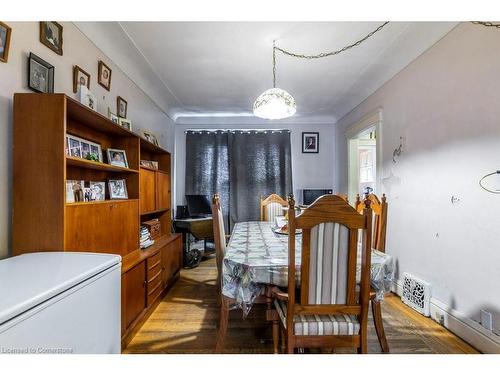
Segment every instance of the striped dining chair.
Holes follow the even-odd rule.
[[[293,197],[289,197],[288,282],[288,294],[277,290],[273,292],[275,306],[280,318],[280,325],[287,353],[293,353],[295,348],[318,347],[354,347],[361,353],[367,353],[367,327],[370,285],[371,225],[372,216],[369,200],[361,215],[343,199],[335,195],[326,195],[319,198],[295,218],[294,202]],[[358,236],[361,231],[363,238],[360,294],[356,293],[356,269]],[[300,276],[300,286],[296,285],[295,251],[296,237],[295,231],[302,229]],[[296,300],[296,287],[300,288],[300,300]]]
[[[380,200],[375,194],[369,194],[364,197],[370,201],[373,215],[373,231],[372,247],[380,252],[385,253],[386,234],[387,226],[387,219],[388,205],[385,193]],[[373,288],[370,292],[370,298],[375,329],[379,343],[384,353],[389,353],[390,349],[387,340],[383,324],[381,304],[381,301],[376,298],[377,296],[376,292]],[[361,213],[364,208],[364,204],[361,200],[359,194],[356,196],[355,209]]]
[[[260,221],[274,222],[276,217],[276,216],[280,216],[284,215],[283,207],[288,205],[287,201],[283,199],[283,198],[276,194],[270,194],[267,198],[263,199],[261,196],[260,201]]]

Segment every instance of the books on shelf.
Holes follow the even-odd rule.
[[[140,229],[140,248],[143,249],[144,249],[154,244],[155,242],[151,237],[150,233],[146,226],[141,226]]]

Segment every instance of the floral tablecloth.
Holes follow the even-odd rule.
[[[222,290],[224,295],[233,298],[236,302],[236,307],[242,308],[244,315],[248,314],[255,298],[261,294],[266,284],[276,285],[282,287],[286,287],[288,282],[287,276],[288,272],[288,236],[275,233],[272,224],[267,222],[243,222],[235,224],[223,262]],[[391,256],[376,250],[372,250],[371,271],[371,285],[377,292],[377,299],[383,299],[384,294],[390,290],[394,275],[393,260]],[[300,283],[301,241],[301,235],[296,235],[296,260],[297,270],[296,274],[297,282]],[[358,261],[358,278],[360,271],[360,261]]]

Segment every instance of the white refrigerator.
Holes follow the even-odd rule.
[[[57,252],[40,252],[27,254],[0,260],[0,354],[18,353],[35,354],[90,353],[121,353],[121,257],[116,255],[89,253]]]

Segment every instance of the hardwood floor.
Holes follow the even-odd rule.
[[[214,258],[202,262],[199,267],[189,270],[183,269],[179,280],[141,328],[123,352],[128,353],[212,353],[215,346],[216,327],[219,311],[216,305],[215,291],[216,268]],[[422,316],[402,303],[396,295],[387,296],[382,305],[385,329],[391,353],[478,353],[475,349],[435,322]],[[246,320],[242,319],[241,310],[231,311],[227,338],[225,348],[225,353],[272,353],[271,331],[263,319],[264,311],[262,306],[254,306]],[[373,324],[370,319],[368,341],[369,353],[381,353]]]

